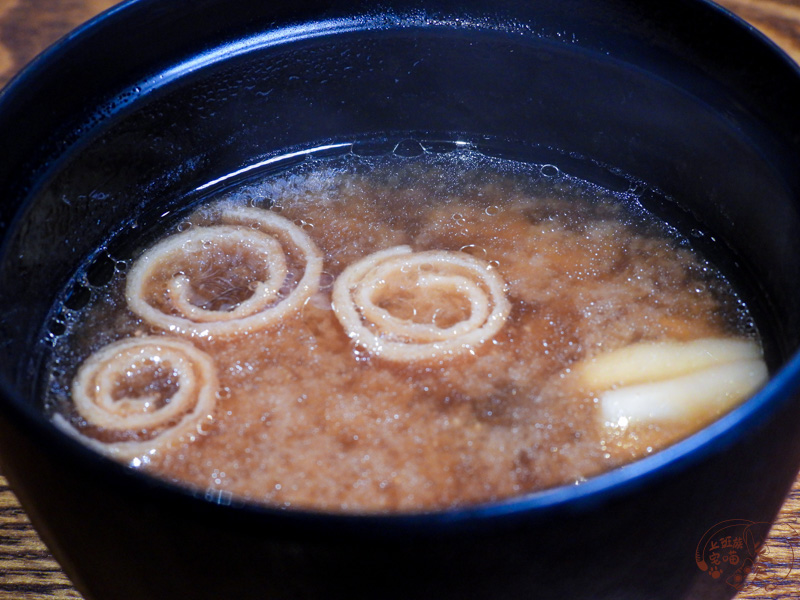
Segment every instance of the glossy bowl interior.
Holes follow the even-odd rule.
[[[697,542],[711,526],[726,519],[772,520],[800,464],[800,165],[800,72],[762,37],[709,3],[698,1],[581,0],[426,2],[296,2],[138,0],[124,3],[64,40],[32,64],[0,95],[0,134],[9,148],[0,164],[0,209],[0,447],[3,469],[48,544],[87,598],[353,597],[724,598],[736,591],[710,578],[693,560]],[[420,151],[419,140],[431,151],[446,151],[458,142],[500,156],[547,163],[612,188],[629,185],[621,173],[650,184],[642,202],[684,230],[698,229],[697,246],[718,259],[748,300],[764,333],[773,380],[754,398],[705,430],[645,460],[574,486],[554,489],[491,505],[425,514],[332,515],[237,504],[228,498],[175,488],[100,458],[57,431],[38,412],[38,366],[48,333],[58,333],[51,307],[81,293],[67,284],[80,264],[91,263],[85,277],[102,280],[112,258],[134,238],[207,193],[315,154]]]

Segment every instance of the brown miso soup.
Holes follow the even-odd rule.
[[[95,449],[137,469],[224,500],[233,498],[276,506],[341,511],[419,511],[489,502],[565,484],[573,484],[646,456],[698,430],[752,394],[767,379],[758,332],[745,305],[725,277],[675,229],[645,210],[632,192],[613,192],[545,166],[490,158],[467,148],[442,154],[320,157],[209,196],[162,233],[143,235],[132,255],[116,258],[113,276],[102,286],[85,284],[85,271],[76,276],[88,293],[80,305],[59,308],[66,330],[55,339],[48,361],[46,408],[60,427]]]

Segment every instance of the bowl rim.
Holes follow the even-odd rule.
[[[756,394],[715,421],[687,437],[653,454],[589,478],[578,485],[568,484],[490,502],[433,510],[386,512],[342,512],[293,507],[289,509],[224,497],[210,497],[206,492],[171,483],[128,467],[97,453],[64,432],[26,402],[6,378],[0,375],[0,409],[15,423],[46,443],[57,452],[65,453],[116,485],[133,486],[172,501],[192,503],[201,510],[232,512],[252,518],[280,519],[295,523],[312,523],[316,526],[349,527],[355,520],[369,528],[380,523],[382,533],[414,531],[432,533],[456,529],[478,520],[488,523],[517,520],[531,515],[544,516],[555,510],[575,510],[609,501],[671,473],[678,472],[712,455],[723,451],[763,424],[772,414],[791,401],[800,401],[800,350],[795,349],[793,356],[789,357]],[[130,12],[158,4],[162,0],[124,0],[70,32],[41,53],[13,77],[0,93],[0,112],[4,106],[4,99],[37,78],[40,72],[61,55],[96,31],[123,21]],[[766,35],[725,8],[707,0],[679,0],[685,6],[715,14],[716,18],[738,28],[738,34],[763,47],[776,63],[783,62],[800,80],[800,67]],[[0,259],[5,254],[0,246]]]

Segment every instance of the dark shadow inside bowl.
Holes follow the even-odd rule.
[[[202,2],[183,25],[180,9],[155,2],[134,2],[57,48],[25,74],[0,99],[0,128],[20,151],[0,169],[0,181],[10,193],[0,208],[0,364],[5,402],[3,453],[26,451],[3,464],[57,555],[77,581],[98,598],[167,598],[191,588],[191,597],[264,597],[263,589],[293,597],[369,597],[373,590],[358,568],[390,580],[394,565],[408,575],[379,597],[520,597],[625,598],[728,597],[732,590],[709,584],[691,560],[699,532],[727,518],[770,520],[800,463],[798,387],[800,323],[800,75],[758,39],[702,2],[678,2],[666,17],[655,3],[569,1],[523,6],[505,2],[489,11],[440,5],[436,12],[419,12],[408,2],[382,13],[340,3],[308,22],[320,7],[277,7],[267,16],[251,2],[228,11],[223,2]],[[779,376],[753,401],[693,438],[627,471],[599,478],[584,489],[564,488],[493,506],[439,514],[361,517],[285,513],[257,507],[224,507],[94,458],[36,416],[38,367],[58,301],[79,301],[80,289],[65,289],[79,265],[92,264],[86,276],[101,282],[116,257],[212,188],[220,188],[282,163],[273,159],[316,147],[337,151],[367,144],[395,146],[408,139],[470,144],[487,154],[558,165],[561,170],[612,186],[630,176],[652,186],[642,202],[684,231],[700,230],[696,243],[738,284],[765,336],[768,359]],[[148,28],[156,43],[139,56],[126,55],[143,37],[113,41],[127,23]],[[158,562],[177,575],[143,578],[121,593],[115,579]],[[32,102],[55,96],[57,90],[67,97],[39,121],[26,113]],[[688,24],[702,18],[720,24],[701,44]],[[182,558],[171,555],[178,536],[189,542]],[[650,545],[663,559],[641,560],[640,549]],[[127,503],[137,503],[140,519],[126,520]],[[36,484],[23,475],[34,468],[48,477]],[[97,44],[108,45],[108,61],[97,55]],[[221,582],[201,573],[226,572]],[[254,575],[256,555],[267,565]],[[455,561],[463,575],[446,574]],[[108,499],[103,519],[93,514]],[[575,577],[565,560],[582,567]]]

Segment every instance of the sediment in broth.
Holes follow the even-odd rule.
[[[490,159],[469,151],[419,157],[347,158],[313,162],[209,200],[168,233],[178,249],[195,244],[193,266],[165,266],[152,300],[173,320],[155,322],[142,317],[125,284],[140,276],[142,260],[122,270],[71,318],[51,357],[48,405],[58,423],[93,446],[160,477],[212,493],[276,505],[351,511],[422,510],[485,502],[582,480],[649,454],[699,429],[755,388],[766,377],[755,328],[746,309],[727,281],[675,231],[645,211],[632,198],[561,176],[542,176],[539,167]],[[167,338],[204,355],[215,371],[203,380],[215,395],[194,425],[166,442],[159,442],[162,424],[119,431],[90,421],[74,397],[78,381],[93,391],[103,387],[85,366],[99,353],[163,343]],[[357,266],[368,259],[381,268],[386,254],[421,257],[426,266],[375,277],[369,295],[383,320],[412,323],[429,337],[457,327],[480,309],[468,299],[486,294],[486,313],[493,326],[460,345],[381,332],[379,324],[353,325],[352,316],[363,319],[364,307],[341,308],[369,268]],[[264,290],[258,284],[270,277],[264,235],[273,235],[287,250],[286,268],[267,307],[295,297],[300,286],[306,293],[280,319],[232,333],[230,328],[184,325],[171,303],[182,294],[190,313],[234,312]],[[140,371],[109,378],[110,404],[131,401],[122,412],[146,414],[165,408],[186,384],[176,358],[172,362],[129,359]],[[628,366],[661,351],[685,358],[695,352],[714,355],[714,364],[660,372],[643,382],[664,391],[661,379],[673,383],[664,411],[654,411],[636,395],[642,381],[617,378],[603,383],[590,366],[600,359]],[[702,368],[722,368],[750,369],[744,381],[718,399],[675,408],[668,400],[683,376],[708,380]],[[282,233],[265,233],[250,221],[231,224],[231,215],[249,212],[285,220],[311,240],[320,260]],[[439,272],[432,262],[463,261],[455,272]],[[236,228],[248,230],[248,240],[236,251]],[[416,349],[392,354],[392,344],[408,342]],[[214,240],[192,238],[192,232],[214,230]],[[188,408],[170,421],[184,423]]]

